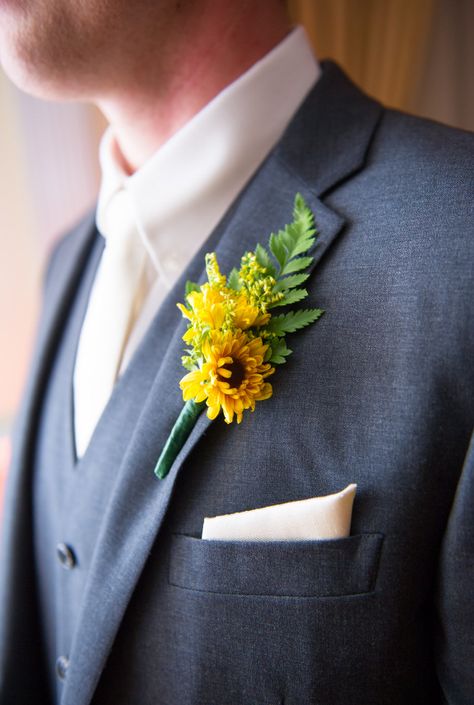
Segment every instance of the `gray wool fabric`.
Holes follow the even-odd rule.
[[[35,357],[16,431],[5,509],[0,587],[0,703],[7,705],[472,705],[474,697],[474,443],[470,440],[474,425],[474,136],[384,108],[360,92],[334,64],[327,62],[321,78],[279,142],[167,297],[111,398],[84,457],[77,464],[73,450],[72,372],[80,327],[101,250],[91,214],[59,244],[49,265]],[[215,251],[224,273],[239,263],[241,255],[290,221],[295,192],[301,192],[314,213],[319,233],[306,305],[326,309],[321,321],[291,337],[293,354],[271,379],[275,393],[237,426],[201,417],[164,481],[157,480],[152,470],[183,403],[180,392],[183,321],[174,303],[183,299],[185,280],[204,280],[204,252]],[[202,518],[337,492],[353,481],[358,484],[350,538],[325,541],[201,541]],[[73,548],[76,564],[66,571],[55,556],[59,541]],[[70,664],[58,678],[55,663],[60,655]]]

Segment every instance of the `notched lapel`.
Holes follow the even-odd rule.
[[[381,108],[354,88],[337,68],[330,64],[328,70],[342,93],[338,102],[333,94],[331,77],[323,77],[295,118],[278,146],[265,162],[170,293],[152,325],[158,334],[160,324],[175,322],[175,331],[157,373],[118,475],[116,488],[103,523],[91,567],[84,600],[70,657],[70,666],[63,696],[63,705],[87,705],[91,699],[128,603],[162,524],[173,493],[173,488],[186,460],[203,436],[211,423],[203,413],[164,480],[157,480],[153,473],[154,466],[183,403],[178,383],[184,372],[181,366],[184,326],[174,304],[183,300],[185,279],[204,281],[203,256],[206,251],[215,251],[222,271],[226,273],[239,264],[242,253],[255,248],[257,242],[266,243],[269,235],[291,221],[295,193],[300,192],[314,213],[319,233],[313,268],[318,264],[344,226],[344,218],[326,205],[321,197],[326,190],[361,167]],[[333,136],[331,115],[326,114],[328,102],[331,110],[346,115],[346,121],[336,120],[339,137]],[[328,142],[338,151],[338,140],[344,154],[331,154],[326,147]],[[356,101],[357,125],[354,129],[352,105]],[[307,140],[311,149],[304,148]]]

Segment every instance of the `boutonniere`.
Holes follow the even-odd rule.
[[[274,314],[278,308],[291,306],[307,297],[307,290],[301,287],[309,275],[306,271],[314,259],[307,253],[313,247],[317,233],[313,215],[301,195],[297,194],[294,201],[293,222],[277,233],[270,236],[268,249],[258,244],[254,252],[248,252],[243,255],[239,269],[233,269],[227,277],[221,274],[215,253],[206,254],[207,282],[201,285],[190,282],[186,283],[185,302],[177,304],[189,324],[183,338],[187,346],[181,363],[188,372],[179,382],[185,404],[172,430],[155,468],[155,474],[160,478],[165,477],[203,410],[207,407],[207,416],[214,421],[221,413],[226,423],[241,422],[244,414],[255,409],[256,403],[269,399],[274,392],[269,379],[275,371],[275,366],[283,364],[292,351],[286,344],[286,336],[316,321],[324,311],[320,309],[296,309]]]

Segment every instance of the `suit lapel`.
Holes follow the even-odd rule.
[[[185,326],[175,305],[177,301],[182,301],[186,279],[203,281],[204,252],[215,250],[223,273],[237,266],[243,253],[254,249],[257,242],[266,243],[269,234],[289,222],[295,193],[300,191],[314,212],[320,233],[313,266],[316,266],[344,226],[344,218],[326,205],[320,196],[337,183],[362,167],[368,145],[380,113],[380,107],[353,87],[336,67],[331,64],[326,66],[322,78],[299,112],[285,135],[183,275],[163,304],[139,353],[145,356],[154,354],[153,340],[171,330],[171,339],[157,372],[118,474],[115,490],[104,519],[93,559],[70,658],[70,665],[63,695],[63,705],[86,705],[90,701],[130,598],[164,519],[176,481],[186,459],[200,441],[205,441],[205,433],[211,423],[203,413],[166,477],[162,482],[154,477],[153,468],[174,422],[183,404],[178,384],[184,373],[181,362]]]

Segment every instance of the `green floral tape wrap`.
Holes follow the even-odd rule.
[[[163,479],[168,473],[173,463],[181,449],[185,443],[195,425],[199,416],[205,407],[205,402],[197,403],[192,400],[188,400],[184,406],[177,420],[174,425],[156,465],[154,472],[159,479]]]

